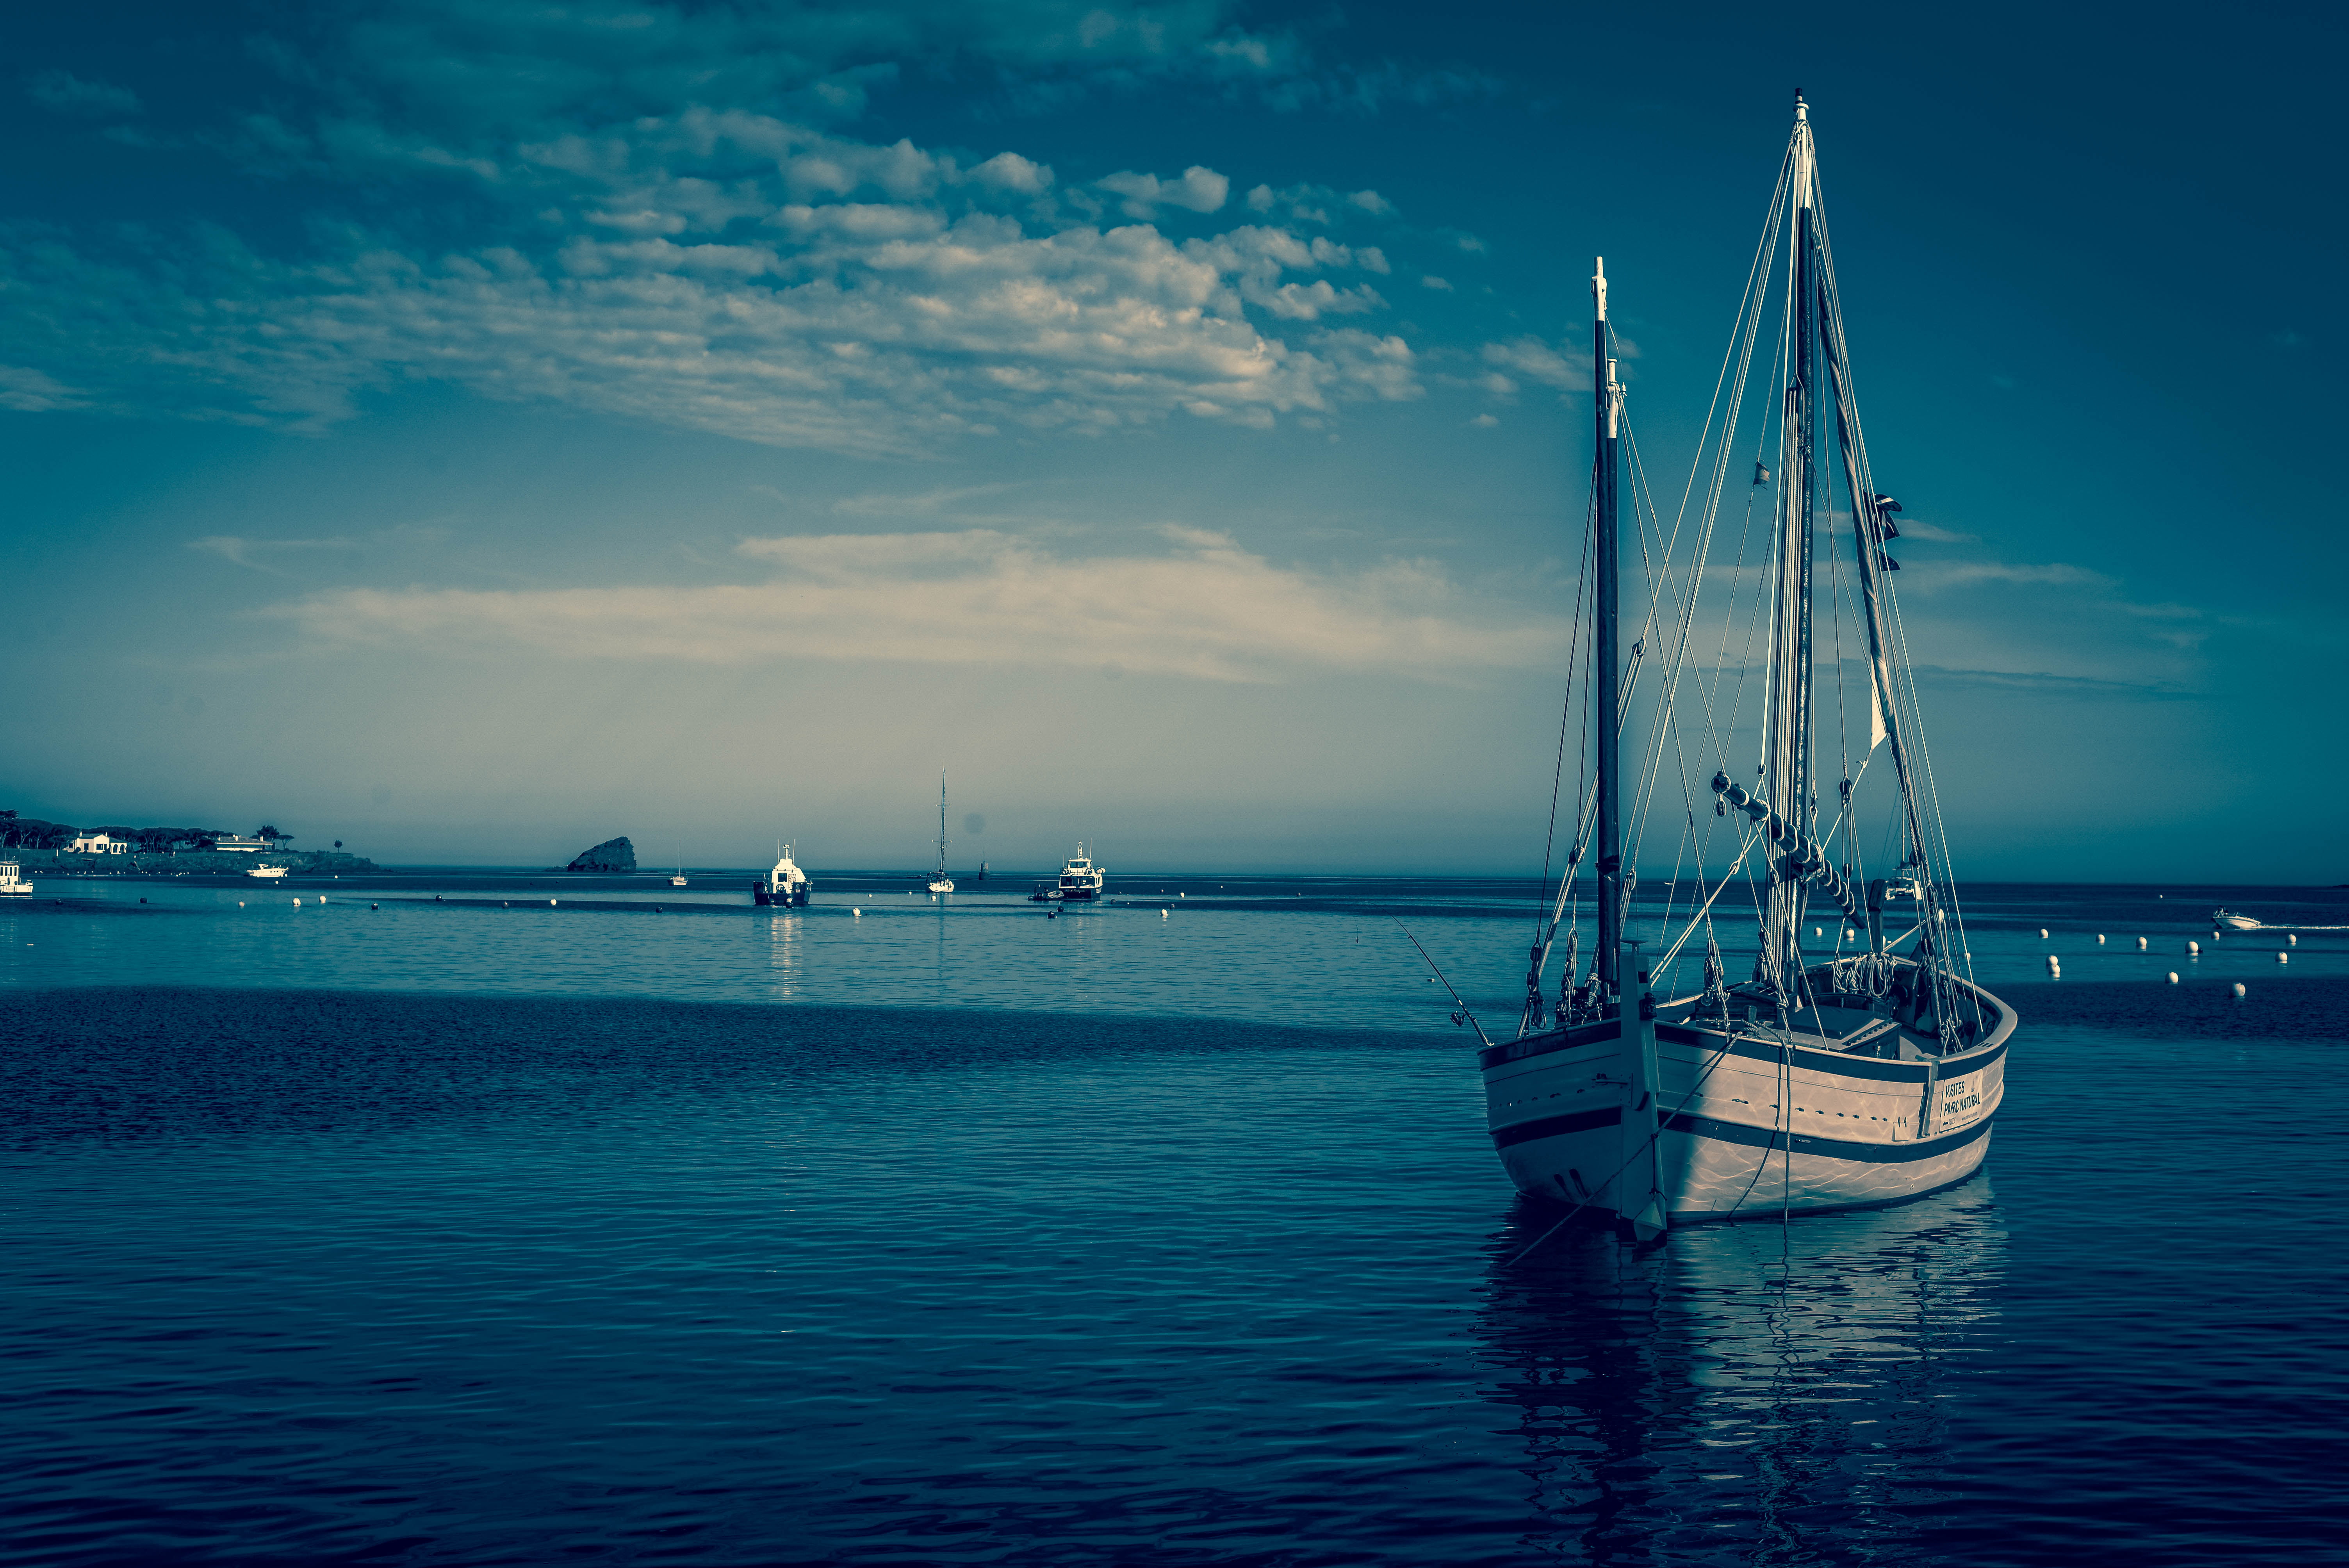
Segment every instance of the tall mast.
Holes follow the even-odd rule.
[[[1781,432],[1781,471],[1769,756],[1765,792],[1792,837],[1775,846],[1764,922],[1763,973],[1782,994],[1789,990],[1785,976],[1799,970],[1800,874],[1786,863],[1788,851],[1805,841],[1816,823],[1811,800],[1812,604],[1816,500],[1816,380],[1814,358],[1818,287],[1814,222],[1814,168],[1806,108],[1797,92],[1790,198],[1795,211],[1788,289],[1790,363]]]
[[[939,879],[944,880],[946,851],[948,842],[946,830],[947,803],[947,772],[942,769],[941,779],[940,828],[938,841],[939,856],[938,868]]]
[[[1618,786],[1621,696],[1618,649],[1619,598],[1619,435],[1621,393],[1611,352],[1602,256],[1596,260],[1593,279],[1596,461],[1594,477],[1596,583],[1596,851],[1598,861],[1598,975],[1602,1011],[1619,999],[1623,878]]]

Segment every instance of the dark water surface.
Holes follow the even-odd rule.
[[[127,882],[72,904],[0,913],[0,1144],[9,1309],[0,1327],[0,1492],[9,1561],[88,1563],[2307,1563],[2339,1560],[2349,1285],[2336,1215],[2349,1168],[2349,964],[2314,935],[2290,951],[2222,950],[2249,989],[2129,973],[2139,954],[2083,953],[2082,933],[2127,921],[2172,941],[2126,890],[2063,925],[2082,894],[2032,893],[1972,925],[2027,1019],[1986,1175],[1947,1194],[1878,1213],[1687,1230],[1647,1253],[1577,1233],[1510,1262],[1557,1214],[1515,1199],[1487,1145],[1472,1057],[1418,979],[1352,952],[1382,919],[1364,911],[1101,912],[1043,928],[980,910],[805,919],[780,997],[780,924],[432,911],[236,909]],[[1439,941],[1504,998],[1516,924],[1496,913],[1448,922]],[[2068,978],[2035,979],[2046,923]]]

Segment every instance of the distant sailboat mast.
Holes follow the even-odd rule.
[[[946,770],[941,771],[940,822],[938,841],[938,863],[935,881],[941,882],[947,881],[946,869],[946,854],[949,841],[947,834],[947,804]]]

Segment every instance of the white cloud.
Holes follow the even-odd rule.
[[[1123,171],[1104,177],[1095,182],[1101,187],[1123,197],[1122,209],[1127,216],[1143,220],[1154,219],[1161,206],[1174,206],[1206,214],[1219,211],[1228,199],[1228,177],[1196,164],[1185,170],[1179,179],[1163,181],[1152,174]]]
[[[1420,281],[1423,287],[1431,290],[1441,292],[1454,292],[1454,285],[1444,278],[1432,274],[1422,276]]]
[[[1541,384],[1566,390],[1587,390],[1592,385],[1588,355],[1563,350],[1529,335],[1503,342],[1487,342],[1479,351],[1485,364]],[[1515,392],[1514,383],[1505,387],[1495,385],[1509,378],[1496,374],[1485,379],[1495,391]]]
[[[86,400],[74,390],[42,371],[32,367],[0,365],[0,407],[21,412],[40,412],[86,407]]]
[[[0,326],[0,355],[98,375],[91,404],[259,423],[319,424],[347,417],[360,390],[400,379],[442,379],[498,398],[554,401],[771,444],[864,452],[933,452],[939,438],[1021,427],[1106,432],[1181,410],[1259,427],[1283,412],[1330,412],[1344,399],[1417,396],[1409,348],[1339,337],[1291,344],[1274,329],[1383,310],[1376,290],[1317,276],[1333,271],[1388,272],[1382,253],[1257,224],[1177,244],[1151,227],[1041,223],[988,204],[1048,188],[1050,170],[1006,153],[969,170],[908,144],[859,144],[763,117],[695,111],[606,138],[568,136],[524,145],[495,169],[499,185],[525,187],[530,208],[510,242],[429,255],[347,231],[324,260],[273,261],[214,229],[188,242],[130,239],[109,258],[75,252],[48,231],[0,232],[0,283],[19,303]],[[1227,182],[1196,166],[1154,199],[1220,206]],[[19,400],[50,395],[20,380]]]
[[[740,553],[780,568],[773,581],[746,585],[519,591],[349,590],[315,595],[274,611],[321,643],[532,650],[566,658],[664,659],[724,665],[820,659],[1092,668],[1112,660],[1129,670],[1221,681],[1266,682],[1315,671],[1378,671],[1437,680],[1553,664],[1563,650],[1563,628],[1554,620],[1470,599],[1433,563],[1397,561],[1358,572],[1277,566],[1215,532],[1170,527],[1171,552],[1071,558],[1054,554],[1031,540],[993,530],[745,539]]]
[[[39,105],[58,113],[90,116],[119,116],[139,114],[141,106],[138,96],[129,89],[99,82],[82,79],[64,70],[53,68],[36,74],[27,81],[28,95]]]

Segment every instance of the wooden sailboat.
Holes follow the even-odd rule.
[[[1967,1179],[1985,1159],[2016,1014],[1972,981],[1899,633],[1886,548],[1899,503],[1877,492],[1862,439],[1806,106],[1798,96],[1787,150],[1692,490],[1702,498],[1685,579],[1640,607],[1653,635],[1678,638],[1658,681],[1651,755],[1636,769],[1624,763],[1625,708],[1641,660],[1619,657],[1621,459],[1626,421],[1601,263],[1593,280],[1597,403],[1592,526],[1594,609],[1586,709],[1595,760],[1566,870],[1533,947],[1518,1036],[1481,1049],[1490,1132],[1504,1167],[1519,1189],[1605,1218],[1642,1242],[1685,1222],[1864,1207],[1910,1199]],[[1705,724],[1671,729],[1704,567],[1742,413],[1759,328],[1775,320],[1783,397],[1760,407],[1753,495],[1771,492],[1766,697],[1749,789],[1731,778],[1740,716],[1713,711],[1724,683],[1692,682]],[[1731,836],[1720,873],[1700,872],[1676,933],[1668,920],[1653,960],[1628,934],[1638,836],[1662,759],[1702,748],[1715,753],[1710,817]],[[1840,690],[1823,690],[1812,622],[1817,577],[1847,567],[1862,628],[1869,746],[1820,812],[1824,723]],[[1891,876],[1865,877],[1854,788],[1881,748],[1894,794],[1878,814],[1900,856]],[[1728,982],[1713,925],[1715,904],[1732,887],[1760,919],[1752,978]],[[1596,878],[1597,956],[1587,980],[1575,975],[1578,929],[1559,935],[1585,864]],[[1702,934],[1702,988],[1671,995],[1669,974]],[[1837,480],[1849,528],[1848,562],[1819,526],[1835,519]],[[1543,974],[1559,945],[1566,953],[1557,1003],[1545,1003]],[[1823,470],[1816,438],[1831,413],[1838,466]],[[1704,796],[1691,783],[1687,830],[1694,841]],[[1775,260],[1780,233],[1788,240],[1781,287]],[[1763,455],[1775,423],[1776,478]]]
[[[938,864],[928,884],[928,891],[934,894],[951,893],[956,886],[946,872],[946,851],[949,842],[946,830],[947,802],[946,772],[941,770],[940,825],[937,842]]]

